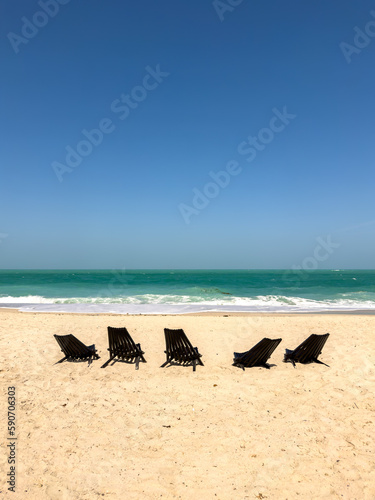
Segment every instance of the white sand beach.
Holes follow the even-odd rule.
[[[370,500],[375,498],[375,401],[375,315],[231,315],[218,314],[171,316],[139,316],[25,313],[9,310],[0,310],[0,376],[2,391],[1,498],[66,500],[104,498],[113,499],[199,498],[212,499],[331,499]],[[194,346],[198,346],[204,365],[196,368],[175,366],[159,368],[165,360],[163,327],[183,328]],[[108,356],[107,326],[126,326],[136,342],[140,342],[147,361],[136,371],[134,365],[118,362],[101,369]],[[247,350],[264,337],[284,339],[271,358],[272,369],[256,368],[242,370],[232,366],[233,351]],[[291,366],[282,362],[285,348],[294,348],[312,333],[322,334],[329,332],[330,336],[319,358],[330,366],[317,364]],[[16,493],[8,491],[6,482],[7,462],[7,388],[16,387],[17,444]],[[87,344],[95,343],[101,358],[89,366],[87,362],[54,364],[63,356],[52,334],[70,334]]]

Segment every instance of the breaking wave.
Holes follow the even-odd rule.
[[[124,314],[139,314],[178,313],[211,311],[244,312],[311,312],[336,311],[375,310],[375,297],[364,294],[359,297],[352,294],[342,294],[342,298],[329,300],[319,300],[297,297],[289,297],[281,295],[268,295],[252,297],[236,297],[232,295],[223,295],[219,298],[215,297],[210,298],[202,295],[175,295],[143,294],[145,295],[102,297],[49,298],[41,296],[26,296],[20,297],[6,296],[0,297],[0,307],[16,308],[22,311],[47,312],[111,313]]]

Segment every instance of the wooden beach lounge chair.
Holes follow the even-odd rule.
[[[65,356],[59,361],[56,363],[60,363],[66,360],[76,361],[79,360],[89,360],[89,365],[93,359],[98,359],[99,357],[95,348],[95,345],[87,346],[84,344],[74,336],[70,334],[71,335],[58,336],[60,335],[54,335],[55,338]]]
[[[295,349],[293,351],[286,348],[286,352],[284,356],[284,362],[291,361],[295,368],[295,363],[299,362],[304,364],[313,362],[329,366],[317,359],[321,353],[324,346],[329,336],[329,333],[326,334],[322,335],[313,334],[309,337]]]
[[[137,371],[139,368],[139,360],[146,362],[140,344],[136,344],[130,335],[126,328],[120,328],[108,327],[108,336],[109,346],[108,350],[110,354],[110,359],[101,367],[103,368],[107,366],[110,362],[116,358],[124,361],[131,362],[135,361],[135,367]]]
[[[268,369],[271,368],[267,361],[270,357],[281,341],[283,339],[273,339],[263,338],[262,340],[247,352],[241,353],[234,352],[233,366],[237,366],[243,369],[246,367],[262,366]]]
[[[184,365],[193,364],[193,371],[195,371],[197,361],[202,366],[204,366],[200,358],[202,355],[198,352],[198,348],[193,346],[182,329],[176,329],[174,330],[165,328],[164,331],[165,335],[166,347],[165,351],[167,359],[165,363],[160,367],[164,367],[173,361]]]

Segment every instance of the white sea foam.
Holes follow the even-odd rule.
[[[16,297],[10,296],[6,296],[0,297],[0,306],[5,307],[1,305],[3,304],[54,304],[56,299],[50,299],[40,296],[33,296],[28,296]]]
[[[25,312],[60,312],[93,313],[140,314],[178,314],[192,312],[214,311],[241,312],[310,312],[333,311],[375,310],[375,301],[367,300],[355,300],[351,298],[345,298],[321,301],[297,297],[290,297],[273,295],[261,296],[251,298],[230,296],[220,299],[204,300],[199,297],[172,295],[161,295],[148,294],[129,297],[97,297],[75,298],[47,298],[39,296],[15,297],[0,297],[0,307],[7,307],[16,308]]]

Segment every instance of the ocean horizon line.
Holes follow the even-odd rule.
[[[286,268],[211,268],[121,268],[112,267],[108,268],[0,268],[0,272],[3,271],[9,272],[10,271],[85,271],[103,271],[107,272],[114,271],[120,271],[124,272],[129,271],[200,271],[198,272],[207,271],[257,271],[261,272],[268,271],[289,271],[313,273],[313,272],[336,271],[375,271],[375,268],[330,268],[308,269],[298,269],[290,267]]]

